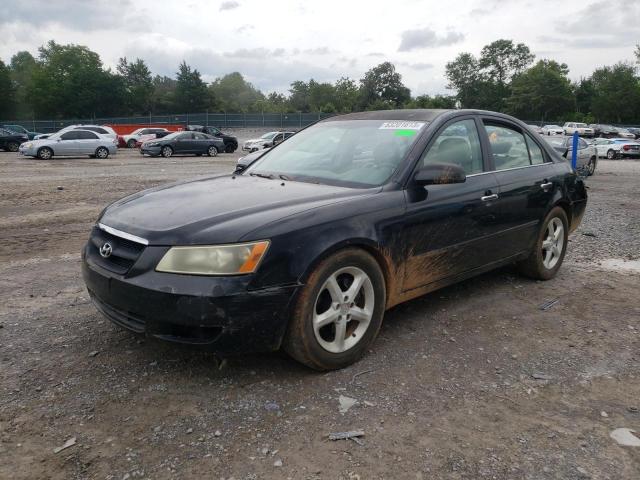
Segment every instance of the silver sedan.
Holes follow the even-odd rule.
[[[36,157],[45,160],[52,158],[54,156],[78,156],[85,155],[102,159],[106,158],[111,154],[117,153],[117,146],[116,141],[105,136],[101,136],[90,130],[84,130],[74,129],[62,133],[58,132],[45,139],[29,141],[20,145],[19,150],[20,155]]]

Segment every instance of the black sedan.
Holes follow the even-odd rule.
[[[162,138],[150,140],[142,144],[140,148],[140,153],[144,155],[170,157],[175,154],[183,154],[217,156],[218,153],[226,151],[222,140],[207,134],[187,131],[189,132],[174,132]]]
[[[25,134],[19,133],[9,130],[0,127],[0,149],[5,151],[12,152],[17,152],[21,143],[28,141],[28,136]]]
[[[214,136],[219,138],[223,141],[225,148],[225,153],[233,153],[238,147],[238,141],[236,137],[225,133],[221,131],[217,128],[213,126],[188,125],[186,130],[191,131],[196,131]]]
[[[357,113],[332,117],[307,128],[265,153],[240,173],[202,179],[142,191],[111,204],[101,214],[82,253],[84,279],[96,307],[113,322],[125,328],[157,338],[229,352],[285,349],[292,357],[317,370],[337,369],[353,363],[369,349],[381,326],[385,310],[400,303],[505,264],[516,263],[524,275],[541,280],[553,279],[564,260],[569,234],[580,224],[587,202],[585,186],[566,161],[522,122],[498,113],[468,110],[402,110]]]

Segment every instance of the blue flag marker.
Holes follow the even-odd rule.
[[[578,142],[579,138],[578,132],[576,130],[573,135],[571,164],[573,169],[575,170],[577,166]]]

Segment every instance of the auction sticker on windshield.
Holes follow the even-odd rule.
[[[423,122],[399,121],[386,121],[388,122],[383,122],[379,129],[407,130],[419,130],[426,124]]]

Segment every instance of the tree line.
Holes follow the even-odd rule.
[[[183,61],[178,67],[175,77],[153,75],[143,59],[120,58],[114,71],[104,66],[98,54],[83,46],[71,44],[63,45],[51,41],[39,48],[37,57],[26,51],[15,53],[7,65],[0,60],[0,119],[79,118],[178,113],[220,112],[249,113],[327,112],[332,113],[399,108],[475,108],[506,112],[522,118],[544,122],[559,120],[624,123],[640,121],[640,81],[636,65],[624,62],[596,69],[590,76],[571,83],[568,65],[548,59],[537,60],[525,44],[501,39],[484,46],[478,57],[464,52],[446,64],[445,73],[452,95],[426,95],[412,96],[392,62],[384,62],[370,69],[359,81],[344,76],[333,83],[297,80],[292,82],[287,95],[277,92],[263,93],[236,71],[206,83],[199,72]],[[640,64],[640,45],[634,53]]]

